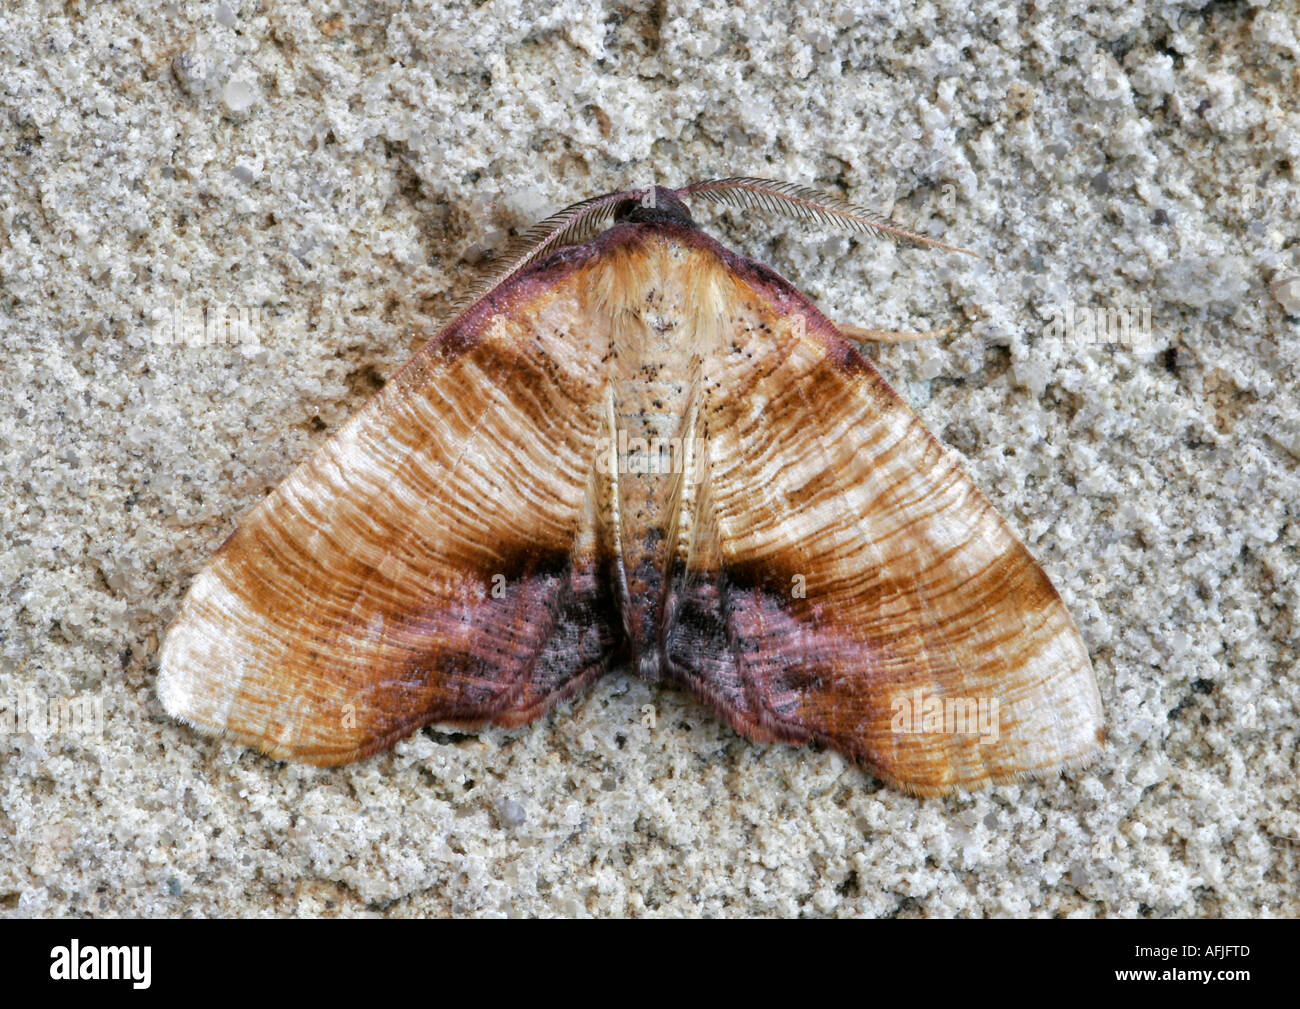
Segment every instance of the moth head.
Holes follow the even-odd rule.
[[[613,216],[614,223],[677,223],[692,227],[696,227],[688,209],[674,191],[661,186],[654,186],[643,191],[638,198],[623,199],[614,205]]]

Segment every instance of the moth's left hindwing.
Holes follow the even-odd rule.
[[[278,757],[332,765],[365,756],[428,722],[526,722],[598,675],[618,642],[592,491],[609,334],[584,315],[584,249],[574,249],[502,286],[419,353],[345,427],[253,510],[191,587],[162,648],[158,692],[167,712],[206,732],[224,735]]]

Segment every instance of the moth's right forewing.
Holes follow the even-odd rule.
[[[691,559],[673,582],[673,624],[665,629],[665,650],[677,676],[740,731],[755,738],[801,742],[818,739],[863,763],[889,782],[926,794],[1075,767],[1095,754],[1101,734],[1101,704],[1085,644],[1046,574],[962,469],[872,368],[804,296],[770,272],[735,257],[723,266],[733,282],[729,339],[706,367],[708,398],[700,421],[710,452]]]

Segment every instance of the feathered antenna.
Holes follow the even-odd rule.
[[[975,253],[901,228],[891,222],[881,213],[856,206],[799,185],[751,177],[733,177],[696,182],[675,191],[675,195],[682,199],[696,195],[715,203],[744,207],[756,207],[819,222],[837,228],[887,238],[902,244],[946,249],[981,258]]]
[[[491,290],[548,252],[591,238],[601,230],[621,200],[642,200],[646,190],[631,190],[591,198],[571,205],[532,226],[528,230],[512,239],[492,267],[483,273],[467,292],[452,303],[437,327],[437,331],[444,330],[469,308],[478,302]]]

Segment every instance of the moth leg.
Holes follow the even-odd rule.
[[[909,342],[942,337],[952,331],[953,326],[948,324],[936,330],[921,332],[897,331],[884,331],[837,323],[836,325],[841,334],[850,339],[861,342],[884,343],[892,343]]]

